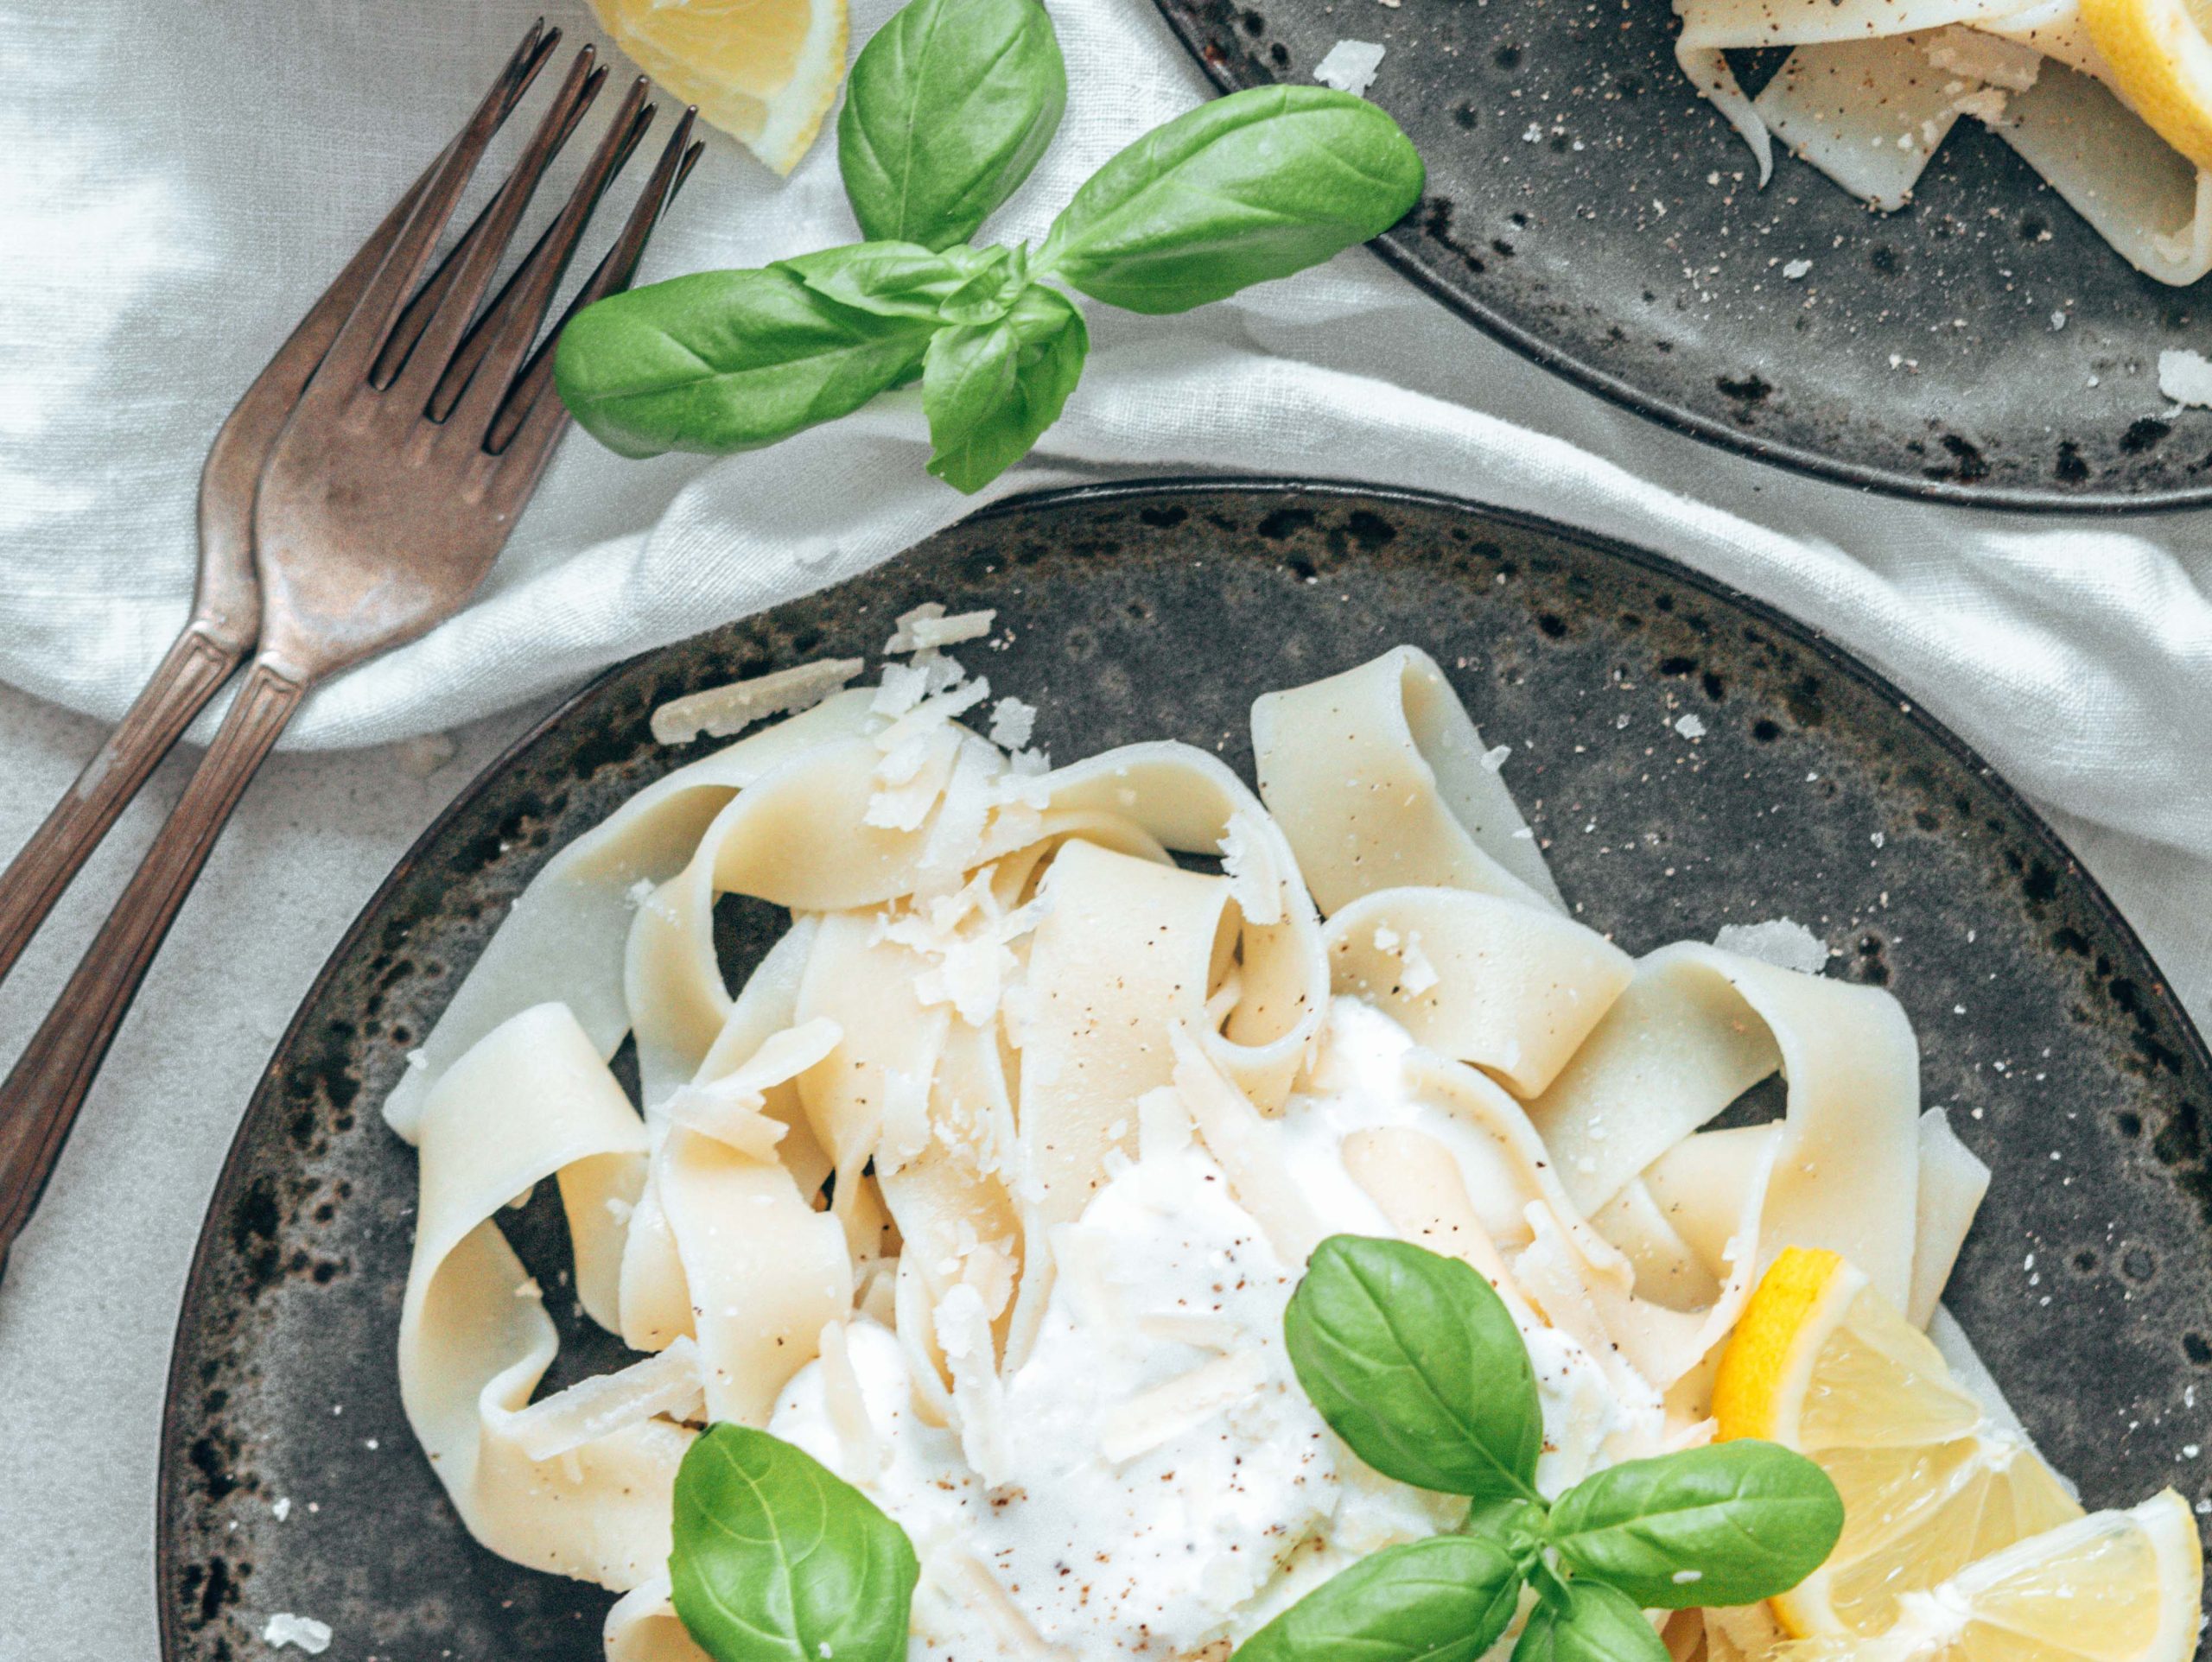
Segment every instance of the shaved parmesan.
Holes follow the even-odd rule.
[[[988,735],[992,742],[1008,751],[1016,751],[1027,746],[1033,734],[1038,712],[1035,707],[1017,698],[1009,696],[1000,700],[994,707]]]
[[[1264,928],[1280,923],[1285,917],[1282,893],[1286,877],[1267,826],[1248,809],[1239,809],[1230,815],[1219,847],[1230,891],[1248,923]]]
[[[1986,33],[1954,25],[1938,30],[1924,41],[1923,49],[1928,62],[1934,67],[2012,92],[2024,92],[2034,86],[2041,67],[2042,55],[2029,47]]]
[[[926,621],[941,618],[945,615],[945,608],[941,602],[930,601],[923,603],[896,617],[893,632],[882,649],[887,654],[914,651],[918,644],[912,634],[915,625]]]
[[[660,1416],[688,1420],[704,1412],[704,1399],[697,1347],[690,1336],[680,1335],[663,1350],[615,1373],[587,1378],[513,1414],[507,1419],[506,1433],[530,1460],[540,1462],[554,1460],[624,1427]]]
[[[853,1483],[867,1483],[880,1475],[888,1462],[890,1449],[877,1435],[851,1360],[845,1323],[835,1322],[824,1325],[819,1338],[819,1358],[823,1371],[825,1402],[843,1455],[842,1475]]]
[[[1269,1123],[1205,1052],[1183,1023],[1170,1027],[1174,1084],[1209,1151],[1227,1176],[1236,1201],[1259,1223],[1276,1256],[1287,1264],[1304,1264],[1325,1233],[1303,1191],[1287,1170]]]
[[[884,1072],[884,1100],[875,1158],[879,1176],[895,1175],[926,1151],[930,1143],[929,1106],[930,1075],[926,1073],[887,1068]]]
[[[877,692],[870,705],[872,713],[895,719],[912,710],[926,695],[929,676],[925,667],[889,663],[884,669]]]
[[[989,1320],[981,1294],[965,1283],[953,1286],[939,1301],[935,1313],[935,1332],[953,1377],[952,1404],[961,1447],[969,1466],[988,1487],[1004,1483],[1010,1467],[1004,1436],[1004,1397],[998,1374]]]
[[[278,1613],[271,1615],[264,1628],[262,1637],[272,1647],[282,1648],[289,1644],[311,1655],[319,1654],[327,1649],[332,1639],[333,1631],[328,1625],[315,1619],[286,1613]]]
[[[928,652],[988,634],[995,616],[995,610],[987,609],[947,617],[943,603],[927,602],[898,617],[894,631],[883,650],[886,653]]]
[[[1807,974],[1820,974],[1830,956],[1827,943],[1794,920],[1786,917],[1751,925],[1731,924],[1723,926],[1713,939],[1715,947],[1779,967]]]
[[[2158,385],[2162,395],[2179,404],[2200,407],[2212,407],[2212,363],[2195,350],[2162,350],[2158,359]]]
[[[995,800],[993,783],[1001,764],[995,752],[978,740],[963,740],[944,794],[943,805],[925,841],[918,865],[921,879],[917,890],[938,891],[958,887],[963,875],[974,866],[981,853],[982,835]]]
[[[757,720],[810,708],[857,676],[865,665],[860,658],[815,661],[675,699],[653,711],[649,726],[656,741],[671,745],[690,743],[702,734],[730,738]]]
[[[1266,1367],[1258,1351],[1249,1349],[1228,1354],[1128,1399],[1106,1413],[1099,1432],[1099,1451],[1107,1460],[1119,1465],[1190,1431],[1261,1388],[1266,1382]]]
[[[1386,49],[1380,44],[1347,39],[1337,41],[1313,69],[1313,79],[1323,85],[1363,98],[1376,78]]]
[[[916,650],[925,652],[984,637],[988,633],[996,615],[994,609],[984,609],[952,616],[942,616],[915,620],[909,631]]]

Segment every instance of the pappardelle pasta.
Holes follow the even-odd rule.
[[[1683,72],[1740,134],[1756,156],[1761,186],[1770,175],[1775,137],[1854,196],[1885,212],[1904,206],[1927,164],[1961,117],[1979,120],[2020,155],[2126,261],[2161,282],[2187,286],[2212,270],[2212,46],[2179,0],[1675,0],[1683,23],[1675,48]],[[1731,49],[1785,46],[1792,51],[1755,98],[1744,94],[1725,54]]]
[[[990,693],[944,649],[973,627],[930,607],[903,619],[880,686],[847,687],[666,776],[554,857],[517,901],[385,1108],[420,1154],[420,1208],[397,1358],[408,1417],[463,1522],[493,1552],[617,1592],[605,1633],[613,1662],[696,1662],[704,1653],[671,1602],[671,1493],[704,1424],[760,1427],[865,1494],[912,1542],[912,1658],[1221,1658],[1362,1556],[1459,1529],[1467,1503],[1382,1476],[1338,1440],[1292,1374],[1284,1311],[1315,1247],[1336,1234],[1409,1241],[1473,1267],[1505,1303],[1536,1379],[1545,1497],[1622,1463],[1747,1434],[1798,1446],[1827,1469],[1847,1507],[1842,1545],[1789,1603],[1655,1613],[1668,1654],[1722,1662],[1881,1633],[1894,1659],[1985,1654],[1911,1646],[1928,1610],[1994,1607],[1976,1576],[2010,1551],[2082,1581],[2069,1528],[2147,1539],[2163,1595],[2142,1658],[2182,1616],[2171,1521],[2082,1511],[2035,1456],[1937,1303],[1989,1175],[1919,1097],[1915,1037],[1890,994],[1688,941],[1633,959],[1569,911],[1484,742],[1438,664],[1413,646],[1254,704],[1257,794],[1213,755],[1179,742],[1139,743],[1056,768],[1027,745],[1033,711]],[[497,1216],[549,1177],[559,1187],[581,1310],[641,1354],[631,1366],[534,1400],[556,1332]],[[712,916],[725,893],[789,910],[790,929],[735,990],[716,964]],[[1706,1128],[1753,1084],[1779,1074],[1786,1106],[1771,1124]],[[1879,1437],[1835,1429],[1846,1399],[1895,1418]],[[633,1103],[607,1063],[633,1038],[641,1100]],[[1821,1372],[1850,1354],[1858,1398]]]

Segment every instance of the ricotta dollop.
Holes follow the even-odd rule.
[[[1333,1437],[1299,1387],[1282,1345],[1282,1315],[1303,1266],[1285,1264],[1205,1151],[1172,1115],[1146,1113],[1138,1160],[1122,1165],[1053,1242],[1058,1277],[1033,1346],[992,1398],[970,1395],[955,1411],[988,1424],[931,1425],[917,1412],[904,1348],[890,1329],[855,1316],[843,1349],[868,1416],[868,1437],[842,1431],[825,1362],[810,1364],[786,1386],[768,1427],[861,1488],[909,1532],[925,1567],[914,1608],[912,1661],[988,1662],[1053,1652],[1072,1658],[1172,1658],[1238,1642],[1311,1587],[1369,1551],[1452,1526],[1466,1504],[1380,1477]],[[1320,1063],[1273,1126],[1286,1167],[1331,1231],[1391,1234],[1379,1208],[1346,1174],[1338,1150],[1353,1131],[1406,1126],[1435,1136],[1457,1158],[1479,1215],[1510,1240],[1519,1219],[1498,1158],[1484,1133],[1407,1092],[1402,1063],[1412,1042],[1386,1016],[1348,999],[1333,1005]],[[1549,1493],[1602,1464],[1659,1449],[1665,1428],[1657,1392],[1622,1388],[1571,1338],[1523,1316],[1548,1433],[1539,1482]]]

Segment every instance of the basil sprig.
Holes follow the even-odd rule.
[[[1065,69],[1050,19],[1037,0],[911,0],[859,54],[839,127],[840,172],[866,241],[749,270],[702,274],[613,295],[582,311],[561,333],[556,385],[581,426],[621,454],[644,456],[676,449],[718,454],[762,447],[844,415],[919,374],[933,453],[928,471],[964,492],[976,492],[1026,454],[1059,415],[1082,373],[1089,333],[1066,289],[1140,314],[1178,313],[1319,263],[1389,228],[1418,201],[1425,178],[1418,154],[1389,116],[1360,98],[1319,86],[1260,86],[1214,101],[1163,125],[1114,156],[1075,193],[1039,248],[969,245],[983,222],[1030,174],[1054,136],[1066,102]]]
[[[722,1422],[712,1426],[687,1449],[675,1480],[671,1577],[674,1609],[695,1642],[717,1662],[905,1662],[918,1564],[912,1545],[901,1528],[862,1494],[798,1448],[761,1430]]]
[[[1285,1314],[1286,1348],[1308,1398],[1353,1452],[1388,1476],[1471,1501],[1459,1538],[1484,1548],[1458,1563],[1440,1553],[1410,1574],[1387,1568],[1399,1547],[1364,1559],[1311,1592],[1241,1646],[1237,1662],[1313,1662],[1355,1649],[1390,1659],[1479,1656],[1509,1625],[1526,1584],[1539,1599],[1514,1652],[1515,1662],[1657,1662],[1668,1653],[1640,1610],[1750,1603],[1789,1589],[1825,1563],[1841,1531],[1845,1513],[1832,1481],[1809,1460],[1772,1443],[1745,1439],[1608,1468],[1548,1502],[1535,1486],[1543,1427],[1527,1348],[1497,1292],[1469,1266],[1404,1242],[1338,1235],[1322,1242]]]

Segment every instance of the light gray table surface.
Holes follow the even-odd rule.
[[[172,1332],[187,1266],[219,1166],[256,1077],[325,956],[388,870],[436,812],[534,716],[524,711],[457,733],[458,755],[427,779],[410,775],[392,750],[276,757],[255,785],[181,916],[101,1075],[40,1212],[16,1246],[0,1291],[0,1662],[150,1662],[156,1655],[153,1520],[157,1430]],[[2090,827],[2062,821],[2061,831],[2138,926],[2201,1024],[2212,1012],[2212,871],[2190,858]],[[190,752],[172,758],[122,822],[0,992],[0,1066],[13,1057],[47,1007],[183,779]],[[0,687],[0,849],[11,851],[27,837],[99,739],[99,726]]]

